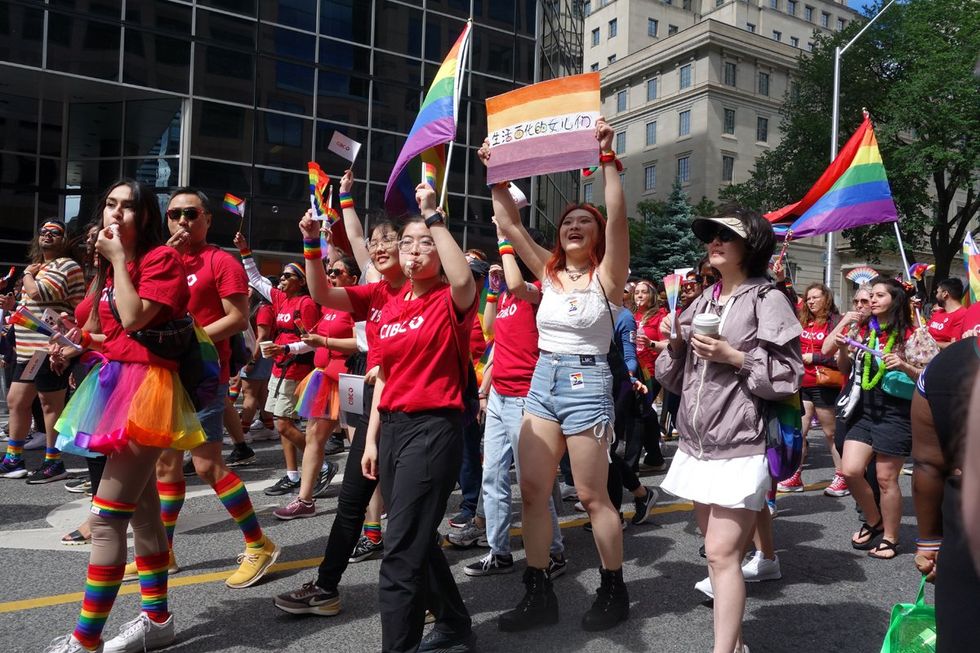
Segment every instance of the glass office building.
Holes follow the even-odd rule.
[[[489,195],[476,151],[486,134],[484,99],[539,79],[575,72],[575,56],[556,57],[554,43],[564,44],[567,36],[542,34],[552,26],[577,21],[581,66],[579,1],[485,0],[3,0],[0,11],[0,264],[21,264],[39,220],[58,215],[78,230],[91,219],[100,194],[117,177],[132,176],[157,188],[162,199],[176,186],[191,185],[204,189],[216,201],[229,191],[247,200],[246,234],[256,251],[299,253],[298,219],[309,204],[305,162],[316,159],[330,176],[338,179],[347,163],[326,149],[335,129],[363,144],[355,166],[355,201],[362,212],[381,209],[385,183],[429,83],[470,15],[475,25],[449,181],[449,209],[453,230],[469,244],[492,244]],[[551,214],[547,196],[576,198],[571,174],[559,180],[562,192],[539,191],[548,181],[521,184],[542,213]],[[239,220],[218,210],[212,229],[212,241],[228,247]]]

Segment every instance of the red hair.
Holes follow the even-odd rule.
[[[590,264],[590,278],[593,271],[599,264],[604,256],[606,241],[605,229],[606,219],[594,205],[585,203],[579,204],[572,203],[565,208],[558,220],[557,225],[558,236],[556,237],[551,256],[545,266],[545,274],[552,282],[560,287],[561,284],[557,274],[560,269],[564,269],[566,264],[566,256],[560,240],[560,229],[563,222],[572,211],[580,209],[586,211],[596,220],[598,235],[595,246],[589,254]]]

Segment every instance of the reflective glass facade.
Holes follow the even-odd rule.
[[[308,204],[306,161],[316,159],[332,177],[340,177],[346,162],[326,149],[335,129],[363,144],[355,167],[355,202],[361,211],[380,209],[388,175],[430,81],[470,15],[475,20],[470,66],[461,103],[457,138],[449,181],[449,208],[453,229],[471,245],[492,240],[489,194],[476,152],[486,133],[484,99],[534,81],[576,71],[582,60],[562,59],[555,38],[541,35],[576,3],[529,0],[65,0],[31,1],[5,0],[0,7],[0,265],[24,262],[24,247],[39,220],[56,215],[80,227],[90,219],[99,195],[118,176],[133,176],[158,188],[162,199],[176,186],[187,184],[205,189],[216,201],[229,191],[249,201],[245,229],[255,250],[298,252],[297,220]],[[227,214],[215,216],[211,240],[228,246],[238,221]]]

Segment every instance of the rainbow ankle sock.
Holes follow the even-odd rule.
[[[23,457],[23,448],[26,441],[22,440],[21,441],[9,440],[7,444],[5,455],[5,459],[15,463]]]
[[[228,396],[233,402],[236,401],[240,394],[240,387],[236,386],[234,387],[230,387],[228,392]]]
[[[382,539],[381,526],[380,522],[364,522],[363,533],[371,542],[375,544],[379,543]]]
[[[61,460],[61,454],[60,450],[54,447],[47,447],[45,451],[45,462],[55,462]]]
[[[229,473],[212,486],[219,499],[238,525],[242,532],[247,546],[254,547],[262,547],[265,543],[265,538],[256,516],[246,488],[239,477],[232,472]]]
[[[153,621],[160,623],[166,622],[170,615],[168,610],[167,591],[169,559],[170,555],[168,550],[147,556],[136,556],[135,560],[138,571],[141,600],[141,610]]]
[[[125,565],[97,565],[89,564],[82,606],[73,635],[86,648],[93,650],[98,648],[106,621],[120,587],[124,573]]]
[[[185,497],[186,485],[185,481],[181,480],[175,483],[170,483],[157,481],[157,487],[160,498],[161,510],[161,518],[165,527],[169,544],[171,548],[177,519],[184,503]]]

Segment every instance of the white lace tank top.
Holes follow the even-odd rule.
[[[609,311],[616,315],[621,308],[610,304],[608,310],[606,298],[600,287],[598,274],[593,274],[591,282],[586,289],[561,291],[546,277],[542,284],[542,296],[537,313],[537,325],[539,333],[538,345],[541,350],[554,353],[569,354],[602,355],[608,353],[613,332],[613,326]]]

